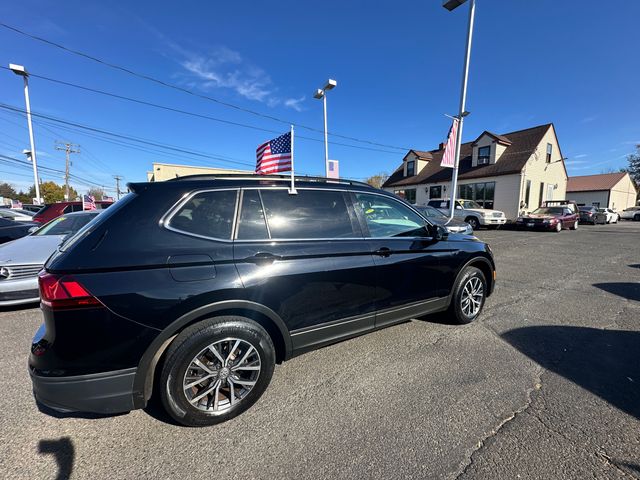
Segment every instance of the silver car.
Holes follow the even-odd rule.
[[[90,221],[98,215],[100,211],[87,211],[67,214],[57,217],[36,230],[28,236],[0,245],[0,306],[7,306],[38,302],[39,296],[37,275],[49,257],[66,238],[74,234]]]
[[[450,220],[448,216],[444,214],[439,210],[430,206],[417,206],[416,209],[424,216],[434,223],[445,227],[449,232],[458,233],[469,234],[469,235],[473,234],[473,229],[469,224],[455,217]]]

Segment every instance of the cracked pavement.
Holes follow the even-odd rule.
[[[412,321],[303,355],[277,367],[270,388],[254,407],[236,419],[216,427],[192,429],[171,425],[156,407],[119,416],[95,418],[54,418],[38,411],[32,399],[25,365],[30,339],[42,319],[36,308],[0,311],[0,354],[6,387],[0,397],[0,478],[163,478],[184,477],[299,478],[586,479],[640,479],[640,223],[625,222],[619,225],[581,226],[577,232],[547,233],[499,231],[479,231],[478,236],[492,244],[498,267],[498,288],[478,322],[463,326],[449,325],[439,316]]]

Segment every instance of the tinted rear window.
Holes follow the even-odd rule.
[[[356,232],[347,207],[346,193],[338,191],[322,190],[298,190],[298,194],[290,195],[287,190],[262,190],[261,194],[272,239],[304,239],[358,237],[362,235]]]
[[[240,217],[238,224],[238,228],[237,239],[242,240],[247,240],[268,239],[269,237],[261,200],[258,190],[244,190],[242,197],[242,203]]]
[[[197,193],[186,202],[170,219],[169,226],[173,228],[184,232],[217,239],[230,240],[232,231],[238,190],[220,190]]]

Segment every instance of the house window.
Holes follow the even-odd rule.
[[[482,165],[489,164],[490,160],[490,151],[491,147],[490,146],[486,146],[484,147],[480,147],[478,150],[478,165]]]
[[[395,189],[394,194],[404,199],[408,202],[412,204],[416,204],[416,189],[408,189],[406,190],[396,190]]]
[[[415,175],[415,161],[407,161],[406,168],[406,176],[411,176]]]
[[[547,143],[546,154],[546,163],[551,163],[552,152],[552,148],[553,148],[551,143]]]
[[[530,197],[531,189],[531,180],[527,180],[526,183],[525,198],[525,202],[526,208],[529,208]]]
[[[475,200],[481,207],[488,209],[493,209],[494,205],[495,189],[495,182],[482,182],[484,183],[479,183],[460,185],[459,190],[459,198],[466,200]]]
[[[429,198],[432,199],[437,199],[442,198],[442,186],[438,185],[439,186],[431,186],[429,190]]]

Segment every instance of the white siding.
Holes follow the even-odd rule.
[[[594,204],[598,204],[602,208],[606,207],[607,205],[609,194],[608,189],[603,191],[575,192],[571,192],[567,193],[568,199],[575,201],[577,204],[582,205],[590,206]]]

